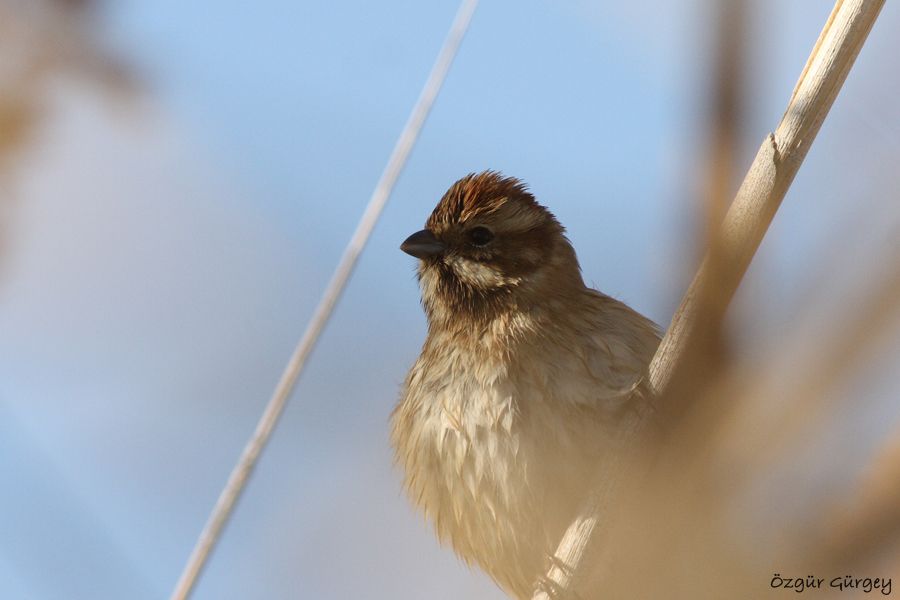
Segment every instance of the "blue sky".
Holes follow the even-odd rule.
[[[47,120],[22,161],[12,250],[0,286],[0,441],[0,464],[13,484],[0,493],[0,506],[7,517],[0,547],[0,596],[14,598],[157,598],[166,596],[355,225],[438,50],[457,4],[442,2],[110,2],[102,15],[104,37],[135,68],[141,92],[123,107],[78,80],[60,80],[50,91]],[[588,281],[666,324],[691,272],[695,247],[693,215],[704,135],[704,96],[709,64],[709,3],[526,2],[484,2],[393,197],[196,594],[196,598],[501,598],[492,583],[442,549],[402,497],[387,445],[387,420],[400,384],[425,334],[411,260],[396,247],[421,225],[447,186],[467,172],[490,168],[523,178],[569,229]],[[815,281],[835,227],[889,186],[900,142],[896,77],[889,77],[898,45],[888,34],[900,23],[900,11],[889,3],[795,184],[737,301],[735,323],[752,325],[748,344],[761,346],[797,315],[794,303]],[[823,2],[751,2],[748,102],[741,143],[742,169],[778,118],[829,9]],[[886,222],[871,226],[871,241],[891,234]]]

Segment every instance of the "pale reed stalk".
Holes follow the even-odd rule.
[[[239,498],[258,459],[282,413],[288,398],[296,382],[342,293],[420,133],[426,119],[439,93],[469,25],[479,0],[462,0],[445,41],[420,95],[398,139],[382,175],[330,281],[322,296],[314,314],[287,365],[272,396],[220,495],[172,593],[171,600],[183,600],[189,597]]]
[[[712,281],[708,256],[686,293],[650,366],[650,384],[664,402],[682,364],[688,360],[694,333],[705,315],[701,312],[703,289],[715,288],[724,307],[730,301],[778,208],[806,155],[883,5],[885,0],[839,0],[830,15],[801,74],[780,124],[763,142],[725,218],[718,244],[716,278]],[[533,600],[545,600],[575,596],[579,585],[592,569],[603,572],[611,551],[595,533],[608,530],[613,513],[611,509],[613,497],[622,490],[624,460],[611,460],[609,464],[597,465],[605,483],[587,501],[560,541],[547,574],[537,582]],[[620,430],[624,454],[632,453],[653,411],[636,411]]]

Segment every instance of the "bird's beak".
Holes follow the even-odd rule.
[[[447,247],[439,240],[435,236],[429,229],[424,229],[411,235],[401,244],[400,249],[404,252],[420,259],[424,259],[442,253]]]

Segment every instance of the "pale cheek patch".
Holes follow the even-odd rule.
[[[461,281],[471,286],[486,289],[512,285],[516,285],[520,282],[519,278],[507,277],[492,266],[457,256],[452,256],[445,259],[446,264],[450,266]]]

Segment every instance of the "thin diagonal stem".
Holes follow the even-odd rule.
[[[391,155],[362,216],[323,295],[307,328],[294,351],[254,432],[243,451],[216,503],[171,596],[171,600],[184,600],[189,597],[239,498],[282,412],[293,388],[343,291],[421,131],[424,123],[440,91],[476,8],[479,0],[462,0],[448,34],[417,101],[395,145]]]

